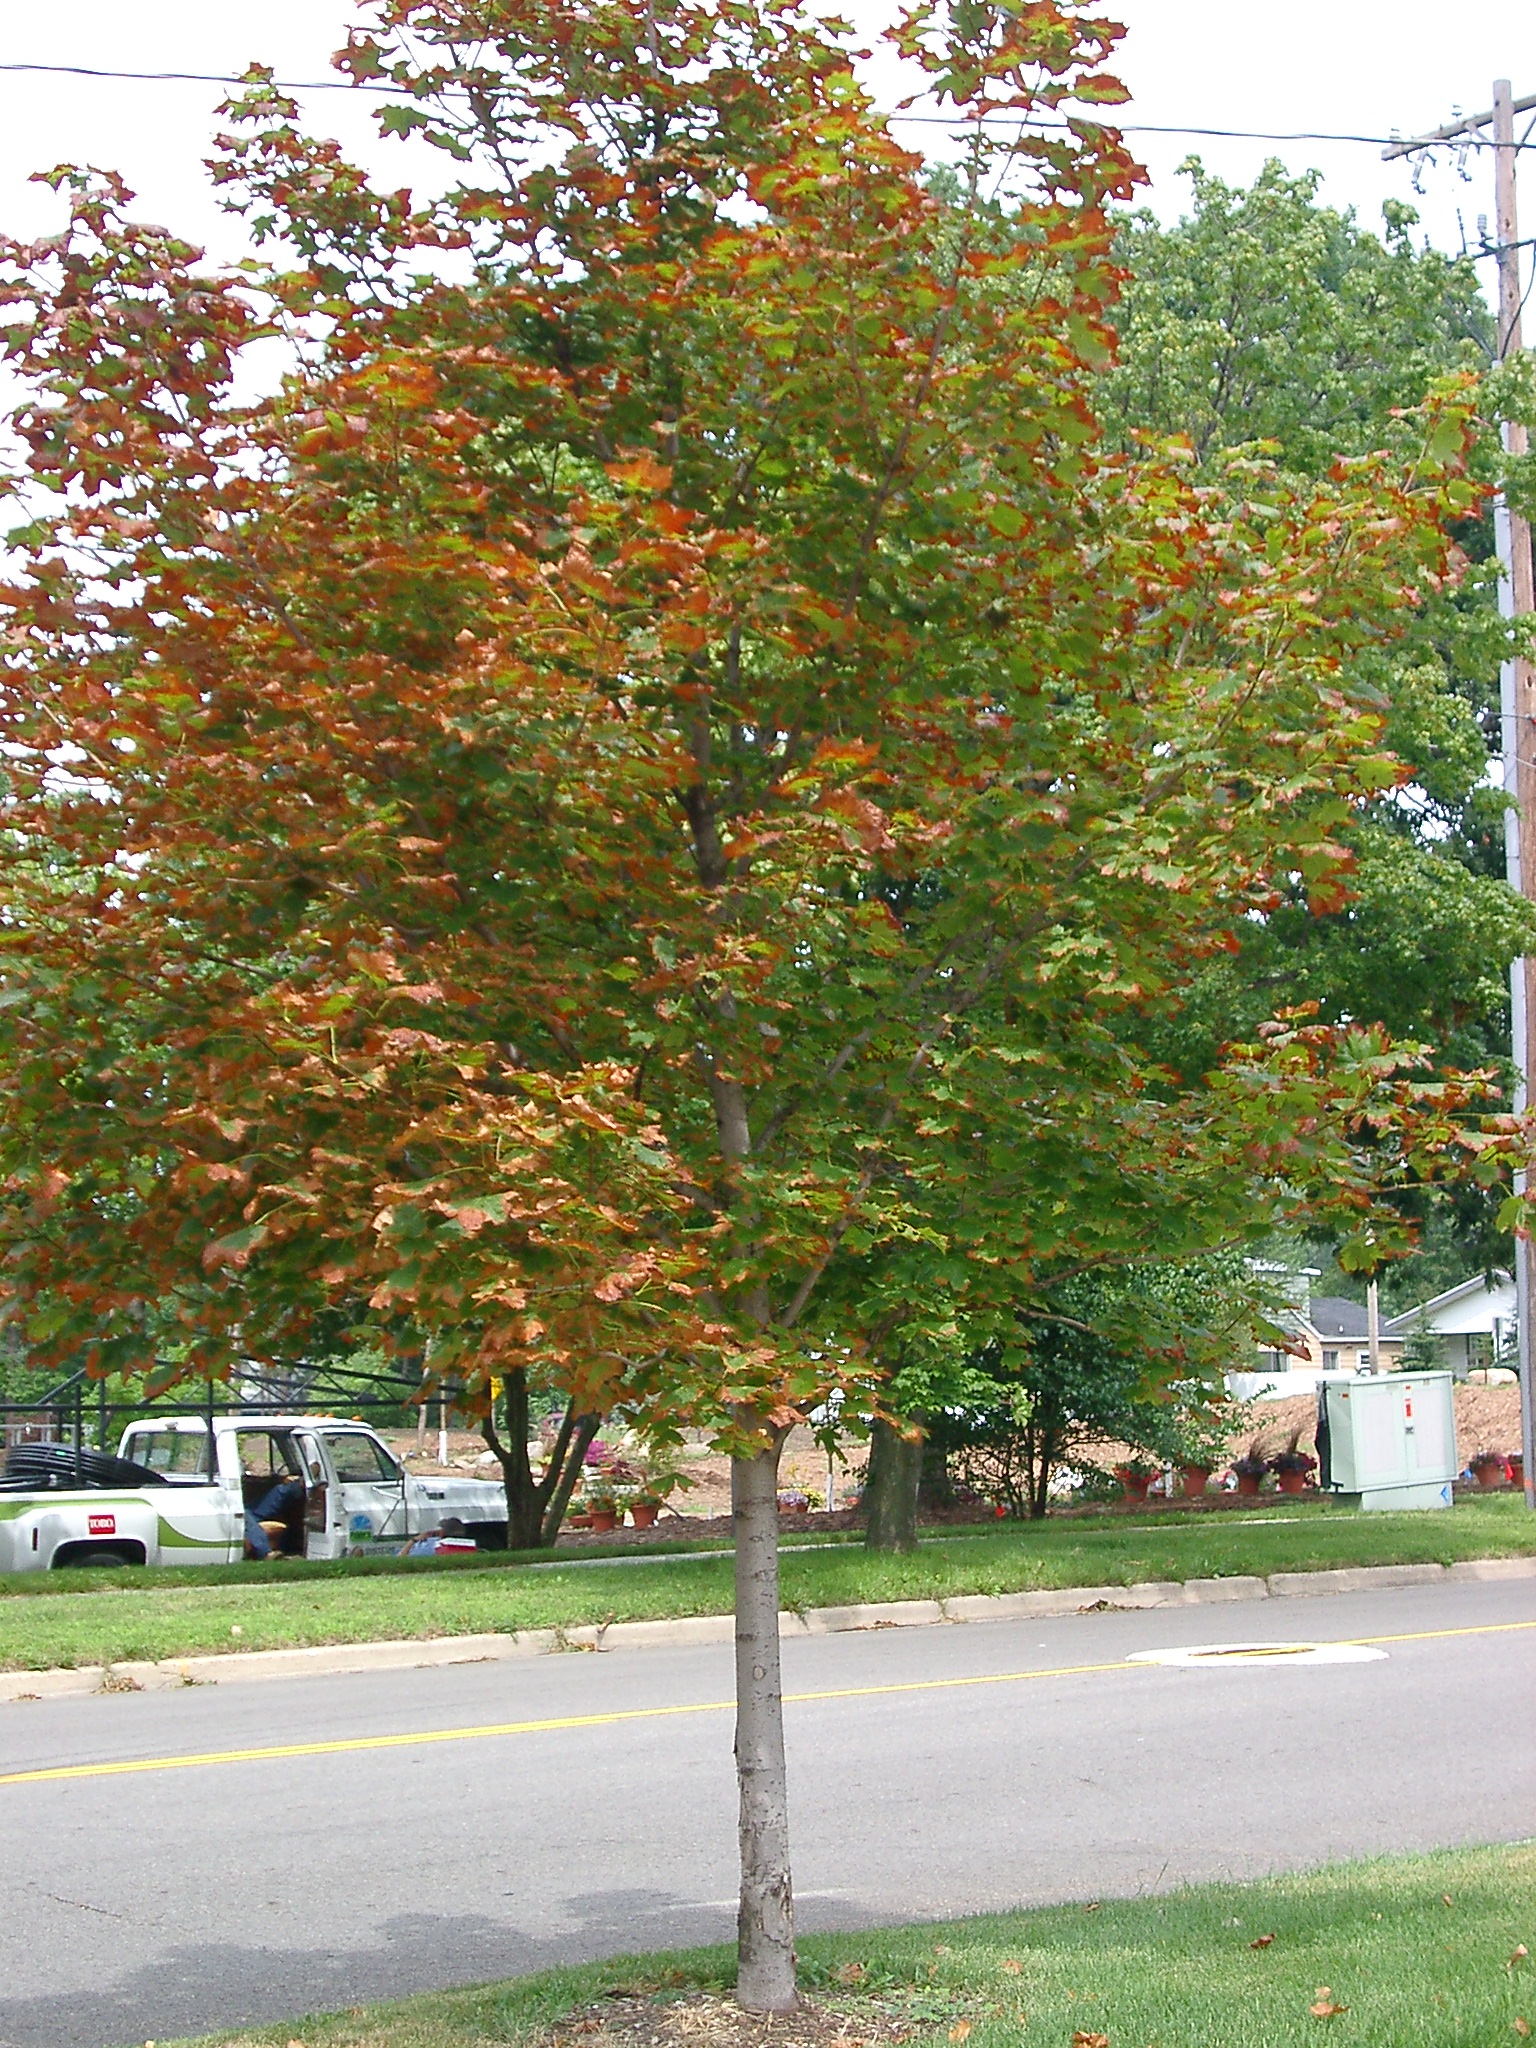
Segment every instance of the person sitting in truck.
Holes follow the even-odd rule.
[[[303,1478],[287,1477],[279,1480],[252,1506],[246,1507],[244,1515],[245,1541],[248,1556],[262,1562],[272,1556],[272,1541],[264,1524],[270,1522],[286,1523],[295,1507],[302,1504],[307,1493]]]

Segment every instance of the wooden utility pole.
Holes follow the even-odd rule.
[[[1379,1375],[1382,1370],[1382,1358],[1380,1342],[1379,1298],[1377,1278],[1373,1275],[1367,1283],[1367,1323],[1369,1367],[1372,1375]]]
[[[1517,196],[1516,114],[1536,109],[1536,96],[1515,101],[1508,79],[1494,82],[1492,108],[1423,136],[1394,144],[1383,153],[1388,160],[1491,129],[1495,175],[1496,255],[1498,267],[1497,359],[1502,362],[1522,348],[1522,298]],[[1504,787],[1517,807],[1506,814],[1506,872],[1512,886],[1536,902],[1536,675],[1531,662],[1518,654],[1501,668],[1501,716]],[[1514,1251],[1526,1505],[1536,1512],[1536,1391],[1533,1304],[1536,1298],[1536,1246],[1529,1237],[1517,1237]],[[1501,609],[1514,620],[1536,612],[1530,525],[1501,498],[1496,505],[1496,531],[1501,570]],[[1511,963],[1512,1056],[1517,1075],[1517,1110],[1536,1102],[1536,955]],[[1507,421],[1502,429],[1506,453],[1523,456],[1527,449],[1527,428]]]

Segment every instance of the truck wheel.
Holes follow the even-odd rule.
[[[68,1568],[124,1567],[128,1561],[114,1551],[99,1549],[68,1559]]]

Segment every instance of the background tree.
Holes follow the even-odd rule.
[[[1142,212],[1124,224],[1119,245],[1131,274],[1114,317],[1120,344],[1097,401],[1109,436],[1130,448],[1144,432],[1186,437],[1202,470],[1217,479],[1226,449],[1263,442],[1287,470],[1314,476],[1394,442],[1400,416],[1447,372],[1488,368],[1492,320],[1472,262],[1414,244],[1412,208],[1386,202],[1381,235],[1317,200],[1318,173],[1293,177],[1272,160],[1248,189],[1230,187],[1190,158],[1191,210],[1171,228]],[[1506,886],[1502,792],[1488,773],[1499,752],[1499,667],[1508,639],[1497,612],[1492,522],[1485,508],[1452,521],[1461,573],[1426,597],[1406,631],[1367,660],[1386,715],[1385,742],[1409,772],[1405,782],[1360,806],[1340,835],[1353,860],[1346,901],[1320,917],[1300,886],[1282,884],[1274,911],[1244,927],[1240,952],[1210,963],[1162,1048],[1187,1071],[1197,1071],[1226,1037],[1245,1036],[1278,1004],[1316,999],[1325,1017],[1367,1019],[1432,1046],[1447,1065],[1505,1064],[1509,1049],[1508,964],[1532,943],[1531,913]],[[1391,1277],[1404,1304],[1487,1267],[1504,1254],[1488,1196],[1466,1188],[1415,1213],[1435,1249],[1420,1281],[1410,1268]],[[1491,480],[1500,459],[1493,425],[1483,426],[1472,454],[1473,474]]]

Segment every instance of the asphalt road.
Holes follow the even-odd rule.
[[[730,1937],[734,1910],[734,1791],[727,1646],[581,1656],[0,1707],[0,2048],[107,2048],[526,1971],[557,1961]],[[785,1644],[785,1693],[822,1694],[787,1707],[801,1926],[843,1928],[1252,1875],[1362,1854],[1527,1836],[1536,1806],[1536,1588],[1514,1583],[823,1637]],[[1172,1668],[1125,1662],[1144,1649],[1248,1640],[1378,1639],[1374,1661]],[[240,1751],[311,1744],[354,1745],[255,1760]],[[72,1774],[19,1784],[13,1774],[53,1768]],[[569,1725],[461,1733],[528,1721]],[[96,1774],[114,1761],[157,1767]]]

